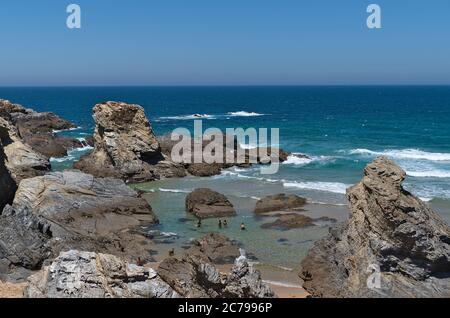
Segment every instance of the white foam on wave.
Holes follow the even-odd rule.
[[[83,128],[81,127],[76,127],[72,128],[59,130],[55,130],[51,131],[54,133],[52,134],[56,134],[67,131],[75,131]]]
[[[186,120],[205,119],[213,119],[217,118],[213,115],[205,114],[193,114],[189,115],[185,115],[173,116],[161,117],[158,119],[163,120]]]
[[[160,193],[161,192],[178,193],[190,193],[191,191],[179,189],[173,189],[159,188]]]
[[[349,151],[349,154],[354,155],[359,155],[378,156],[382,155],[398,159],[414,159],[419,160],[440,161],[450,161],[450,153],[439,153],[427,152],[416,149],[391,150],[378,151],[374,151],[366,149],[354,149]]]
[[[438,170],[418,171],[409,171],[407,170],[406,172],[408,176],[420,178],[450,178],[450,171]]]
[[[266,114],[263,114],[255,112],[239,111],[235,111],[237,112],[229,112],[228,115],[234,117],[254,117],[263,116]]]
[[[351,186],[342,183],[334,182],[285,182],[284,181],[283,186],[289,188],[295,188],[307,190],[314,190],[341,194],[345,194],[347,188]]]
[[[51,163],[52,162],[62,163],[65,162],[75,160],[75,157],[70,155],[67,156],[59,158],[52,157],[49,159]]]
[[[239,117],[252,117],[265,116],[265,114],[254,112],[241,111],[237,111],[235,112],[231,112],[224,114],[218,114],[214,115],[208,114],[195,114],[183,115],[171,116],[159,117],[158,120],[185,120],[206,119],[216,119],[220,118]]]
[[[250,179],[272,183],[280,182],[281,180],[266,178],[261,177],[251,176],[244,175],[239,173],[227,170],[226,171],[222,171],[220,176],[228,176],[245,179]]]
[[[282,164],[287,165],[289,165],[304,166],[309,164],[314,161],[313,160],[312,158],[303,158],[293,155],[289,155],[291,156],[288,156],[287,160],[282,163]]]
[[[305,156],[304,154],[298,153],[293,153],[292,155],[288,156],[287,160],[282,163],[282,164],[286,165],[303,166],[310,165],[308,164],[315,163],[322,163],[326,164],[328,162],[332,162],[338,157],[328,156],[312,156],[305,158],[301,156]]]

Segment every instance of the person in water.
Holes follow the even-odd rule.
[[[223,221],[223,225],[226,229],[228,226],[227,220],[225,220]]]
[[[218,225],[221,230],[222,227],[222,220],[219,219]]]
[[[198,219],[197,226],[197,228],[200,228],[202,226],[202,222],[201,219]]]
[[[246,225],[243,223],[242,222],[240,227],[242,231],[246,230]]]

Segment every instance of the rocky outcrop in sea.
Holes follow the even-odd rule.
[[[191,213],[200,219],[228,217],[236,215],[236,211],[233,205],[226,196],[210,189],[206,188],[199,188],[188,194],[185,200],[186,210],[189,213]]]
[[[80,141],[73,138],[59,136],[54,132],[78,128],[73,123],[61,118],[53,113],[47,112],[42,113],[26,108],[21,105],[12,103],[6,100],[0,100],[0,117],[10,125],[8,129],[12,134],[12,127],[14,127],[14,136],[20,138],[22,142],[28,145],[37,153],[46,158],[56,157],[57,158],[66,156],[68,150],[83,147]],[[5,126],[1,122],[0,126]]]
[[[450,297],[450,227],[429,206],[405,190],[402,185],[406,175],[404,171],[387,158],[381,156],[366,167],[362,181],[347,191],[351,214],[348,222],[330,231],[329,235],[316,243],[302,263],[301,277],[304,281],[304,287],[311,295],[319,297]]]

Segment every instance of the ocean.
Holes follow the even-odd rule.
[[[99,102],[113,100],[139,104],[144,107],[156,133],[161,135],[181,126],[193,130],[194,114],[202,114],[204,127],[233,128],[280,128],[280,147],[294,153],[307,154],[311,159],[290,157],[275,175],[261,175],[258,167],[247,169],[232,168],[215,177],[159,181],[136,186],[147,191],[146,197],[162,221],[160,226],[152,230],[165,246],[175,245],[181,248],[189,239],[218,228],[215,220],[206,221],[202,229],[196,229],[193,220],[184,211],[184,199],[187,193],[197,187],[210,187],[226,194],[238,209],[238,217],[232,220],[226,234],[240,242],[263,263],[281,268],[295,268],[315,239],[324,236],[328,230],[326,225],[299,230],[282,231],[261,229],[260,225],[268,220],[255,217],[252,212],[256,200],[264,195],[285,192],[298,194],[307,198],[310,203],[307,213],[316,216],[323,215],[342,220],[347,216],[345,189],[361,179],[364,166],[378,155],[385,155],[397,162],[407,173],[405,188],[426,201],[450,223],[450,86],[386,86],[355,87],[133,87],[51,88],[0,88],[0,97],[40,111],[51,111],[77,124],[81,128],[61,134],[84,138],[93,132],[92,107]],[[73,161],[91,149],[86,148],[70,152],[68,158],[52,159],[53,169],[58,170],[71,167]],[[249,229],[244,233],[237,228],[244,221]]]

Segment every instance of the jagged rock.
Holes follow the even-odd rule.
[[[14,125],[7,121],[2,117],[0,117],[0,138],[3,148],[5,159],[5,165],[6,167],[17,184],[24,179],[42,175],[50,170],[50,163],[48,159],[35,151],[28,145],[21,140]]]
[[[241,256],[237,258],[231,272],[227,277],[224,290],[224,294],[229,295],[233,298],[275,298],[276,296],[274,292],[262,281],[261,273],[248,263],[245,253],[242,252]]]
[[[3,145],[0,138],[0,211],[2,211],[6,204],[12,203],[17,186],[8,169],[6,168],[5,163],[6,156],[4,152]]]
[[[337,228],[332,230],[328,236],[316,243],[302,263],[301,277],[305,280],[304,287],[312,295],[322,297],[450,297],[450,229],[437,213],[419,199],[403,189],[402,184],[406,174],[403,170],[385,157],[380,157],[366,167],[362,181],[347,191],[351,215],[349,221]]]
[[[96,127],[94,135],[94,149],[92,153],[81,158],[79,162],[75,163],[75,168],[102,177],[115,177],[132,182],[139,182],[150,181],[170,177],[186,176],[182,166],[169,161],[161,152],[160,145],[154,134],[150,123],[146,117],[142,106],[116,102],[106,102],[95,106],[93,110]]]
[[[76,126],[68,121],[63,119],[52,113],[47,112],[43,113],[36,112],[31,109],[27,109],[20,105],[4,100],[0,100],[0,117],[9,122],[17,129],[17,137],[29,146],[35,151],[47,158],[54,157],[62,157],[67,155],[67,150],[83,147],[78,140],[73,138],[56,136],[54,132],[76,128]]]
[[[285,195],[287,194],[278,194],[261,198],[257,203],[254,211],[256,214],[260,214],[269,212],[282,211],[288,211],[297,210],[302,207],[307,203],[306,199],[305,199],[293,194]]]
[[[58,255],[61,250],[76,249],[114,254],[133,261],[138,257],[145,261],[151,261],[151,243],[141,232],[141,227],[158,222],[147,202],[121,180],[108,178],[101,179],[76,171],[64,171],[24,180],[20,184],[11,207],[5,209],[0,219],[0,259],[9,263],[10,272],[17,267],[32,269],[39,268],[46,259]]]
[[[231,203],[224,195],[206,188],[201,188],[195,190],[186,197],[186,211],[194,214],[198,218],[202,219],[207,218],[216,218],[223,217],[232,216],[236,215],[236,211]]]
[[[187,251],[188,254],[200,254],[205,255],[215,264],[229,264],[233,263],[236,258],[240,256],[239,246],[232,241],[227,237],[221,234],[217,233],[210,233],[198,239],[197,239],[192,242],[192,246]]]
[[[7,281],[21,281],[31,274],[31,271],[40,269],[44,261],[52,256],[52,241],[51,243],[52,234],[49,230],[49,226],[45,221],[34,215],[28,210],[24,210],[17,214],[11,206],[7,205],[0,216],[0,279]]]
[[[183,297],[190,298],[272,298],[276,296],[271,289],[262,282],[260,272],[256,270],[249,264],[244,256],[238,258],[229,274],[220,273],[212,263],[210,259],[204,255],[186,253],[181,260],[174,258],[168,258],[161,263],[157,271],[161,278]]]
[[[29,284],[25,291],[25,297],[32,298],[176,298],[180,296],[167,284],[163,281],[153,269],[141,267],[124,261],[112,255],[83,252],[73,250],[63,253],[49,266],[29,278]]]

